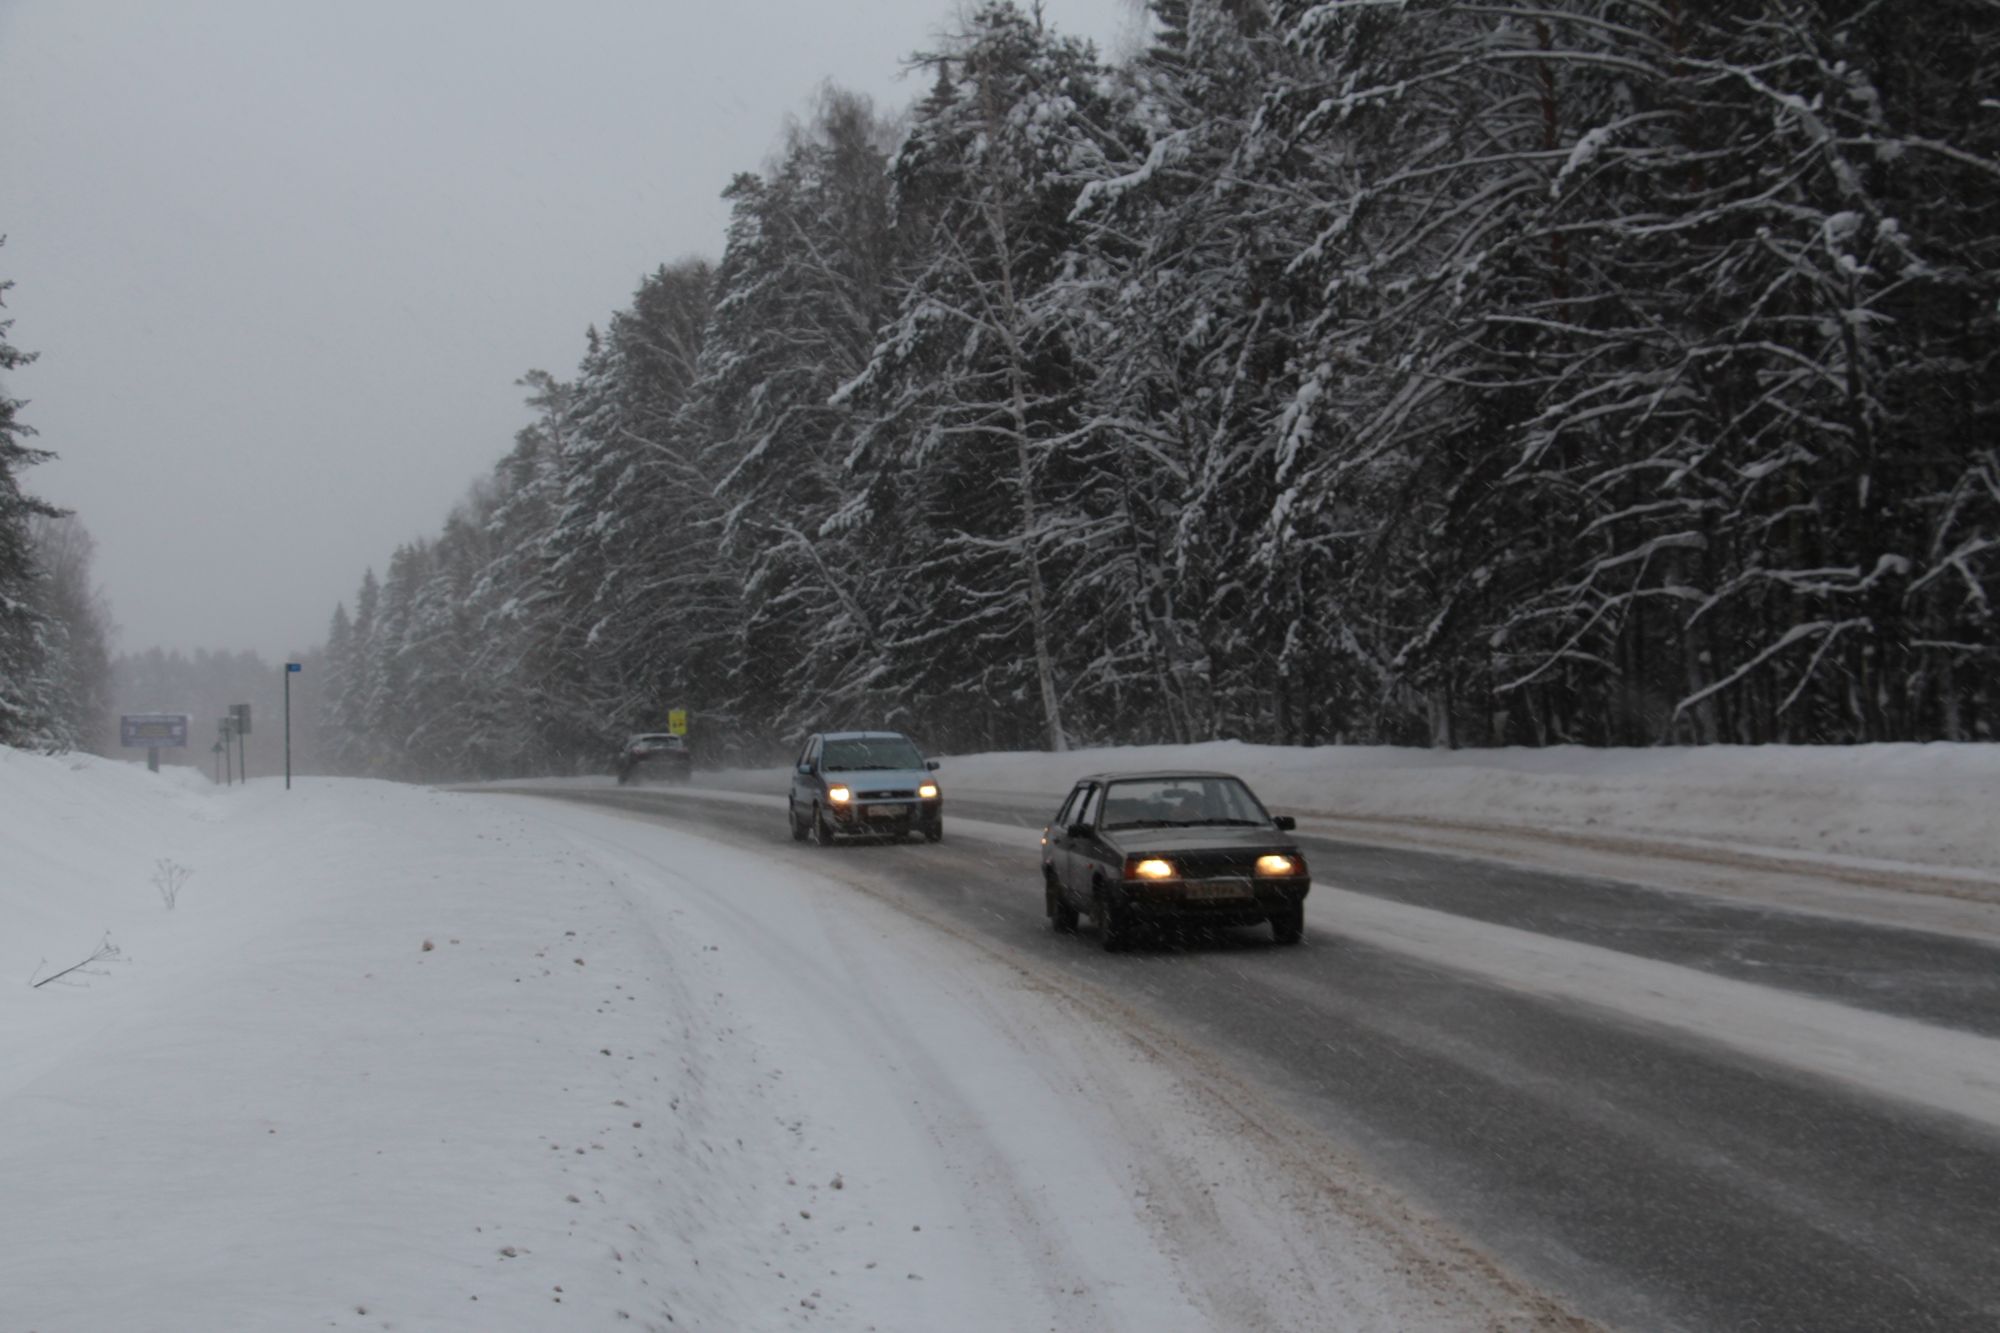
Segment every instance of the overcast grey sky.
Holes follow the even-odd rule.
[[[430,535],[526,420],[515,379],[530,367],[568,376],[581,356],[585,328],[625,305],[644,271],[689,254],[719,257],[726,213],[717,196],[736,171],[757,169],[828,79],[898,108],[923,91],[900,63],[952,25],[957,0],[584,0],[542,5],[502,0],[68,0],[0,0],[0,262],[15,346],[41,355],[4,386],[57,459],[25,474],[30,491],[75,510],[98,542],[97,572],[121,629],[119,648],[251,648],[273,659],[321,640],[331,611],[400,542]],[[1141,22],[1136,0],[1044,0],[1048,22],[1110,51],[1129,49]]]

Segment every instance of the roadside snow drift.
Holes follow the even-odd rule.
[[[2000,878],[2000,841],[1992,822],[2000,803],[2000,745],[1935,743],[1853,746],[1677,747],[1607,750],[1573,746],[1456,751],[1374,746],[1284,747],[1217,741],[1202,744],[1081,750],[1062,754],[981,754],[948,759],[947,791],[978,790],[1039,796],[1051,811],[1077,777],[1090,772],[1180,766],[1231,771],[1246,777],[1271,807],[1304,816],[1485,825],[1534,832],[1653,840],[1745,852],[1785,853],[1868,866],[1919,866],[1934,875],[1962,869],[1976,878]]]

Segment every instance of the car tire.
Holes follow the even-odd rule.
[[[1055,882],[1053,875],[1045,873],[1045,910],[1054,931],[1059,934],[1077,934],[1081,916],[1069,903]]]
[[[1274,939],[1280,945],[1297,945],[1303,937],[1304,919],[1303,905],[1299,905],[1271,914],[1270,923]]]
[[[936,823],[925,825],[923,829],[923,835],[926,841],[932,843],[940,843],[944,835],[941,820]]]
[[[832,848],[835,844],[835,834],[820,807],[815,803],[812,811],[811,822],[812,842],[823,848]]]
[[[803,842],[807,840],[808,834],[806,826],[799,820],[794,802],[788,798],[788,807],[787,814],[792,840],[796,842]]]
[[[1122,952],[1128,950],[1131,944],[1132,923],[1128,912],[1114,903],[1110,895],[1100,883],[1095,891],[1093,914],[1095,918],[1101,946],[1107,952]]]
[[[631,780],[631,771],[621,769],[616,776],[618,785],[623,786],[629,785]]]

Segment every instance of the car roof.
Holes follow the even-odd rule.
[[[836,731],[820,733],[821,740],[880,739],[909,739],[905,734],[897,731],[860,731]]]
[[[1180,770],[1176,769],[1123,772],[1103,772],[1084,775],[1076,781],[1104,783],[1135,780],[1224,779],[1242,782],[1240,776],[1227,772],[1203,770]]]
[[[638,733],[630,737],[630,741],[655,741],[660,740],[681,741],[681,737],[672,733]]]

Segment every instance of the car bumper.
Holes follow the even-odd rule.
[[[878,832],[885,835],[938,826],[942,816],[942,799],[896,800],[854,801],[829,807],[836,823],[843,831],[854,833]]]
[[[651,779],[683,780],[691,775],[692,766],[690,760],[642,759],[623,766],[625,772],[636,777]]]
[[[1216,924],[1251,924],[1302,906],[1312,885],[1308,877],[1272,877],[1267,879],[1124,881],[1119,888],[1123,907],[1135,918],[1207,921]]]

